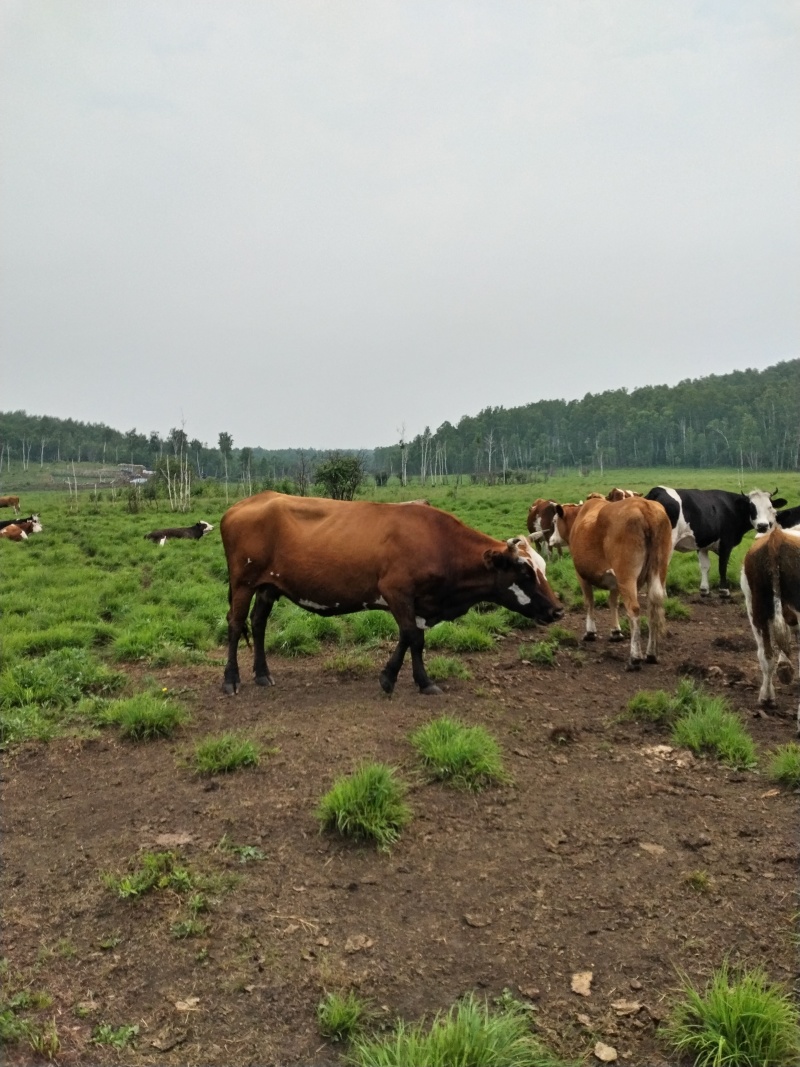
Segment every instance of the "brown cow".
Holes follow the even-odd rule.
[[[615,487],[610,490],[605,499],[610,502],[616,502],[624,499],[642,497],[642,494],[631,490],[624,489],[617,487]]]
[[[224,675],[224,692],[237,693],[240,682],[237,654],[239,639],[246,631],[248,610],[255,594],[251,617],[256,685],[273,685],[264,650],[266,624],[274,603],[283,596],[317,615],[332,616],[379,608],[392,613],[399,627],[399,642],[379,677],[384,692],[392,692],[407,649],[411,650],[413,677],[422,694],[441,692],[428,676],[423,663],[424,631],[440,621],[458,618],[480,601],[491,601],[547,624],[564,614],[545,577],[544,561],[523,537],[500,541],[469,527],[450,514],[428,505],[345,501],[293,496],[267,491],[234,504],[219,523],[229,572],[228,659]]]
[[[765,707],[775,707],[775,694],[773,680],[776,668],[782,680],[791,681],[792,669],[788,658],[791,653],[790,627],[797,627],[800,610],[800,537],[775,526],[769,535],[756,540],[745,557],[740,580],[748,614],[756,642],[758,659],[763,674],[758,704]],[[798,704],[797,729],[800,735],[800,704]]]
[[[5,507],[13,507],[15,514],[20,514],[20,509],[19,496],[0,496],[0,508]]]
[[[17,522],[4,525],[0,530],[0,537],[6,539],[17,542],[27,540],[30,534],[41,532],[43,528],[36,518],[36,520],[20,520]]]
[[[527,517],[527,527],[532,542],[549,554],[550,550],[550,540],[555,528],[555,510],[558,504],[554,501],[540,498],[531,504]],[[560,544],[556,546],[560,557],[563,557],[563,548]]]
[[[649,632],[646,658],[648,662],[657,662],[659,640],[665,628],[663,604],[667,571],[672,549],[671,526],[662,508],[640,498],[631,498],[613,503],[595,497],[581,505],[559,505],[556,510],[556,530],[552,539],[569,545],[587,610],[585,641],[596,640],[594,587],[610,590],[609,604],[613,616],[612,641],[624,640],[619,621],[618,603],[620,595],[630,620],[631,639],[628,669],[638,669],[643,658],[641,648],[639,591],[647,590],[647,612]]]

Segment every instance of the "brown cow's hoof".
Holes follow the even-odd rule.
[[[420,692],[424,695],[439,695],[442,693],[442,689],[434,683],[430,683],[429,685],[420,688]]]
[[[641,670],[642,660],[635,660],[631,659],[626,665],[626,671],[637,671]]]
[[[274,682],[270,675],[263,675],[261,676],[255,676],[254,681],[257,686],[265,687],[274,686]]]
[[[596,632],[589,632],[587,631],[584,635],[582,639],[585,642],[595,641],[597,638]]]
[[[624,635],[621,629],[612,630],[609,636],[609,641],[614,642],[620,642],[624,640]]]

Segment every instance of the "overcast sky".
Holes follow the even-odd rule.
[[[162,433],[183,422],[188,435],[215,445],[221,429],[232,434],[236,447],[373,447],[484,409],[768,365],[800,355],[800,76],[800,5],[794,0],[518,0],[285,0],[2,0],[0,7],[0,407]]]

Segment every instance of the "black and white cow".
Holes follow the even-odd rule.
[[[698,551],[701,576],[700,591],[702,595],[709,595],[709,550],[719,555],[720,596],[730,596],[727,575],[727,568],[731,553],[751,527],[758,533],[767,533],[776,524],[776,508],[786,505],[784,498],[773,499],[772,494],[755,489],[747,494],[717,490],[675,489],[664,486],[657,486],[650,490],[645,499],[657,501],[664,507],[671,522],[673,533],[673,550],[683,552]]]
[[[144,535],[146,539],[149,539],[163,546],[168,539],[200,539],[208,532],[213,530],[214,526],[202,520],[189,527],[154,530]]]
[[[800,530],[800,506],[786,509],[778,512],[776,516],[777,522],[783,529],[795,532]]]

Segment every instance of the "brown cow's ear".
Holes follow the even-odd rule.
[[[484,554],[484,561],[487,569],[491,569],[506,570],[514,566],[510,551],[487,549]]]

